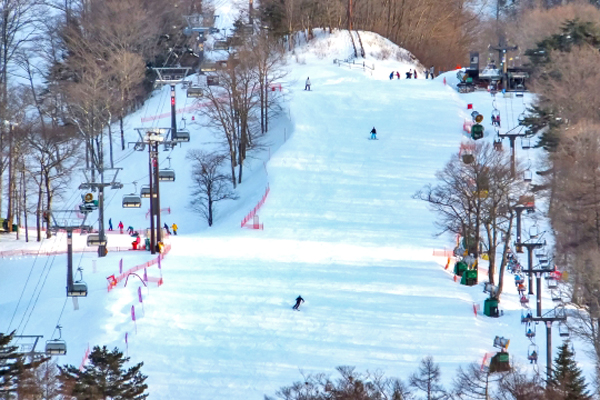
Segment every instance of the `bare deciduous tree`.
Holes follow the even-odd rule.
[[[231,199],[236,200],[237,196],[230,186],[230,181],[228,177],[221,172],[223,162],[227,159],[227,155],[208,153],[198,150],[192,150],[187,153],[186,159],[192,162],[192,198],[191,205],[194,210],[200,212],[206,220],[209,226],[213,226],[215,203],[224,200]]]

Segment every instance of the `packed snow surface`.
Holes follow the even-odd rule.
[[[122,349],[136,362],[143,361],[151,399],[261,399],[308,373],[333,373],[335,366],[348,365],[406,379],[422,358],[430,354],[441,367],[444,383],[449,385],[457,366],[482,361],[497,334],[512,339],[509,350],[514,362],[531,369],[526,359],[529,344],[520,321],[521,307],[509,276],[501,304],[504,315],[496,320],[474,313],[474,306],[485,298],[481,285],[466,287],[454,282],[452,274],[444,270],[446,258],[433,256],[433,249],[453,248],[454,237],[436,236],[435,215],[411,196],[426,184],[435,183],[435,172],[457,154],[463,136],[462,125],[469,102],[486,117],[486,140],[490,141],[492,98],[485,92],[460,95],[450,86],[454,72],[432,79],[404,80],[404,72],[418,67],[405,52],[373,34],[362,33],[367,52],[365,66],[332,63],[334,58],[343,59],[352,52],[348,32],[320,33],[314,43],[303,44],[289,56],[288,75],[281,83],[284,103],[264,142],[265,150],[249,154],[243,182],[238,188],[239,200],[218,204],[215,225],[210,228],[190,207],[190,166],[185,157],[188,148],[220,149],[218,137],[203,126],[201,118],[181,88],[177,90],[180,125],[185,117],[193,141],[170,152],[161,152],[161,168],[170,166],[177,172],[177,181],[160,186],[164,222],[179,224],[179,235],[170,237],[172,248],[158,269],[156,264],[147,269],[148,277],[165,279],[162,287],[150,282],[146,288],[138,277],[130,276],[127,284],[107,292],[107,276],[119,273],[119,260],[123,259],[123,271],[152,259],[148,252],[113,252],[99,260],[94,253],[75,253],[74,264],[82,267],[90,292],[76,310],[64,294],[66,255],[2,259],[0,263],[0,331],[45,335],[42,341],[58,337],[55,325],[62,324],[62,338],[68,342],[68,354],[55,361],[79,365],[88,346],[105,345]],[[116,229],[119,220],[138,229],[146,227],[147,201],[140,210],[122,210],[119,198],[147,181],[147,153],[115,150],[125,190],[109,192],[107,214]],[[169,126],[169,88],[163,88],[126,121],[128,141],[136,141],[135,127]],[[496,99],[506,129],[513,127],[531,97]],[[240,222],[259,201],[269,186],[270,192],[258,215],[264,230],[240,228]],[[63,234],[42,243],[29,243],[30,249],[65,249]],[[109,235],[109,246],[128,246],[132,238],[116,233]],[[0,250],[26,247],[1,236]],[[299,294],[306,300],[297,313],[290,308]],[[83,247],[85,237],[75,236],[75,248]],[[368,140],[371,128],[376,127],[378,140]],[[391,71],[399,71],[402,79],[388,79]],[[80,191],[65,201],[76,205]],[[303,90],[307,76],[312,82],[311,91]],[[544,309],[553,307],[549,298],[544,297]],[[382,60],[381,53],[401,55]],[[131,308],[135,306],[136,322],[132,321]],[[555,329],[554,344],[561,343]],[[587,369],[590,363],[578,353]],[[540,325],[537,337],[545,333]],[[144,298],[139,304],[138,289]],[[542,352],[540,367],[546,362]]]

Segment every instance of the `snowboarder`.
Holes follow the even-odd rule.
[[[173,223],[171,227],[174,235],[178,235],[177,234],[178,227],[176,223]]]
[[[131,226],[130,225],[127,229],[127,231],[129,235],[133,235],[134,230],[135,231],[133,227]]]
[[[112,219],[110,217],[108,223],[109,224],[109,228],[108,231],[113,231]]]
[[[373,128],[370,132],[371,134],[370,139],[377,139],[376,135],[377,133],[376,129],[374,126]]]
[[[425,78],[428,79],[429,77],[429,72],[426,68],[425,73]]]
[[[121,220],[118,225],[119,230],[120,228],[120,233],[123,234],[123,230],[124,226]]]
[[[412,69],[411,69],[407,72],[406,73],[406,79],[411,79],[412,77]]]
[[[431,79],[434,79],[434,73],[435,69],[434,66],[431,66],[429,70],[429,74],[431,77]]]
[[[310,91],[311,83],[309,77],[307,77],[307,79],[305,83],[305,89],[303,90],[307,91],[306,90]]]
[[[166,225],[166,221],[163,226],[165,230],[167,233],[168,234],[170,235],[171,233],[169,229],[169,227],[167,223]]]
[[[392,71],[389,76],[389,79],[392,80],[393,78],[395,73],[393,72],[395,71]]]
[[[299,310],[299,308],[300,304],[304,302],[304,299],[299,295],[296,299],[296,303],[293,307],[294,310]]]

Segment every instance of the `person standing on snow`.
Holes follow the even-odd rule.
[[[167,223],[166,225],[166,221],[163,226],[164,230],[165,228],[166,233],[170,235],[171,233],[169,229],[169,227]]]
[[[109,228],[108,231],[113,231],[112,219],[110,217],[108,223],[109,224]]]
[[[377,133],[376,129],[374,126],[373,128],[370,132],[371,134],[370,139],[377,139],[376,135]]]
[[[411,69],[407,72],[406,73],[406,79],[411,79],[412,77],[412,69]]]
[[[178,227],[176,223],[173,223],[171,227],[174,235],[178,235],[177,234]]]
[[[414,75],[414,79],[417,79],[417,71],[415,68]]]
[[[398,71],[396,71],[396,76],[398,80],[400,79],[400,75]]]
[[[120,233],[123,234],[123,230],[124,226],[121,220],[118,225],[119,230],[120,228]]]
[[[431,66],[429,70],[429,73],[431,77],[431,79],[434,79],[434,74],[435,70],[434,66]]]
[[[389,76],[389,79],[392,80],[394,76],[394,71],[392,71]]]
[[[304,302],[304,299],[299,295],[296,299],[296,303],[293,307],[294,310],[299,310],[299,308],[300,304]]]
[[[307,77],[307,79],[305,83],[305,89],[303,90],[307,91],[306,90],[310,91],[311,83],[309,77]]]

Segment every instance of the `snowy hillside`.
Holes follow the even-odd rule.
[[[419,68],[405,52],[373,34],[363,32],[367,69],[332,62],[352,53],[348,32],[337,32],[300,46],[289,58],[289,74],[282,87],[289,100],[267,136],[268,148],[250,157],[238,200],[220,205],[215,225],[209,229],[189,207],[190,168],[184,156],[188,148],[215,149],[218,145],[215,136],[203,127],[193,104],[178,87],[178,123],[184,117],[193,139],[189,144],[160,154],[161,166],[168,167],[168,155],[178,180],[161,186],[162,207],[170,207],[170,214],[163,213],[163,221],[180,225],[180,236],[171,237],[172,249],[158,268],[156,264],[147,269],[148,277],[165,279],[162,286],[151,283],[141,289],[143,304],[137,299],[141,281],[135,277],[108,293],[105,277],[119,273],[119,260],[123,258],[124,270],[152,259],[146,252],[113,252],[99,260],[91,254],[76,255],[75,266],[82,265],[90,296],[80,299],[78,311],[64,297],[65,256],[3,259],[0,263],[0,330],[18,329],[18,334],[41,334],[48,340],[59,321],[70,352],[56,362],[79,365],[87,347],[99,344],[126,349],[133,362],[143,361],[151,399],[260,399],[301,378],[301,373],[330,372],[338,365],[355,365],[360,371],[378,369],[405,380],[416,369],[421,358],[430,354],[441,365],[443,382],[449,384],[457,366],[483,360],[497,334],[511,339],[510,353],[516,363],[532,369],[526,361],[528,343],[519,320],[521,307],[511,284],[502,299],[503,318],[491,319],[472,311],[486,297],[481,286],[461,287],[443,267],[447,259],[433,256],[433,250],[452,247],[454,238],[435,236],[434,217],[424,203],[411,198],[416,191],[435,179],[434,174],[456,153],[463,138],[462,124],[469,102],[486,117],[488,133],[492,99],[486,92],[461,95],[443,83],[443,76],[432,80],[389,80],[389,72]],[[147,202],[140,210],[122,210],[119,198],[147,179],[147,154],[130,150],[116,153],[125,189],[110,194],[106,216],[136,227],[146,227]],[[163,88],[125,122],[129,141],[135,141],[135,127],[169,127],[168,88]],[[529,98],[497,100],[506,128],[514,127]],[[269,186],[269,194],[258,214],[264,230],[240,229],[240,222],[259,201]],[[108,243],[127,243],[130,238],[112,233]],[[290,308],[299,294],[306,300],[297,313]],[[58,238],[44,244],[45,248],[65,248]],[[307,76],[313,81],[311,91],[302,90]],[[376,127],[379,140],[368,140],[371,128]],[[578,353],[586,369],[591,371],[590,363]],[[136,311],[136,322],[131,319],[132,305]],[[381,54],[395,54],[384,60]]]

